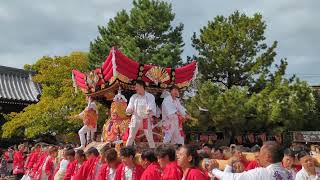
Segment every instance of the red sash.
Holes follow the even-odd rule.
[[[144,118],[146,119],[143,119],[143,129],[146,130],[148,129],[148,123],[149,119],[148,118]]]
[[[183,138],[185,135],[183,129],[183,122],[186,120],[182,117],[184,116],[178,115],[179,124],[180,134]]]

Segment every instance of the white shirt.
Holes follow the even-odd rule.
[[[130,168],[126,167],[125,168],[125,180],[132,180],[132,170]]]
[[[320,168],[316,167],[316,176],[310,175],[309,176],[307,172],[303,167],[296,175],[296,176],[295,180],[319,180],[320,178]]]
[[[99,174],[99,172],[101,168],[102,165],[99,161],[96,165],[95,170],[94,179],[98,179],[97,178]]]
[[[59,171],[61,171],[65,172],[69,163],[69,161],[65,159],[63,159],[60,164]]]
[[[143,118],[147,118],[147,114],[150,110],[152,115],[156,115],[156,108],[155,97],[151,94],[147,92],[144,92],[146,93],[142,96],[138,94],[134,94],[130,99],[126,111],[127,114],[132,114],[132,119],[131,117],[132,122],[130,123],[129,127],[134,127],[137,125],[136,121],[142,121]]]
[[[168,96],[163,100],[162,107],[162,114],[163,120],[166,120],[168,117],[169,116],[177,112],[181,113],[184,117],[186,114],[186,110],[181,104],[179,98],[176,98],[174,101],[171,95],[169,96]]]
[[[116,171],[117,170],[111,168],[109,169],[108,180],[114,180]]]
[[[277,164],[272,164],[265,168],[258,168],[254,169],[241,173],[237,173],[223,172],[217,169],[213,169],[212,172],[215,176],[216,177],[221,180],[293,180],[292,176],[287,170],[282,167],[280,163],[275,163]],[[231,167],[226,167],[229,168]]]

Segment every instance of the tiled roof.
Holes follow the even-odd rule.
[[[41,93],[41,89],[40,84],[33,82],[32,79],[33,72],[26,71],[22,69],[12,68],[10,67],[0,66],[0,103],[12,103],[17,102],[32,103],[40,101],[38,100],[39,96]]]

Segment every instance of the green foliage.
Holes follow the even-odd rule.
[[[147,63],[173,67],[182,64],[181,59],[182,47],[184,46],[182,36],[183,25],[180,24],[174,28],[171,24],[175,16],[172,11],[172,7],[169,3],[156,0],[133,0],[133,7],[129,13],[124,10],[117,13],[116,17],[110,19],[106,27],[102,26],[98,27],[100,35],[92,42],[90,44],[90,54],[89,52],[90,64],[93,67],[100,67],[105,60],[112,46],[116,46],[129,57],[141,63]]]
[[[243,88],[238,86],[234,86],[230,89],[223,89],[209,80],[205,82],[199,87],[197,95],[190,99],[187,107],[189,111],[195,117],[199,117],[198,122],[193,124],[204,131],[208,130],[208,124],[211,124],[219,129],[218,130],[230,131],[234,134],[238,134],[249,130],[252,131],[267,131],[277,133],[292,130],[302,130],[309,125],[308,117],[312,116],[314,112],[316,103],[314,98],[313,91],[306,82],[297,79],[291,83],[287,80],[279,81],[278,84],[268,83],[265,89],[258,93],[250,94],[247,88]],[[208,108],[208,112],[200,112],[198,106],[204,108]]]
[[[7,118],[8,122],[5,123],[2,128],[3,132],[2,137],[25,136],[31,138],[42,134],[51,133],[57,133],[55,134],[71,132],[77,130],[82,124],[81,120],[70,120],[66,118],[72,114],[78,114],[86,105],[85,98],[82,93],[76,94],[74,93],[74,89],[72,85],[71,73],[72,69],[78,69],[82,71],[86,71],[88,66],[88,59],[86,53],[76,52],[71,54],[68,56],[50,58],[52,57],[44,57],[40,59],[34,64],[25,66],[26,69],[35,71],[38,73],[32,78],[36,82],[41,83],[42,87],[42,95],[39,102],[36,104],[32,104],[26,107],[22,112],[10,114]]]
[[[233,86],[247,86],[251,88],[257,84],[259,89],[264,86],[265,79],[271,77],[270,67],[274,62],[276,54],[275,49],[278,46],[276,40],[269,48],[266,44],[264,34],[266,27],[266,25],[260,14],[256,14],[252,17],[247,16],[237,11],[228,17],[218,16],[213,21],[209,21],[207,26],[205,26],[200,30],[200,34],[198,37],[195,32],[192,38],[193,46],[198,52],[199,70],[203,77],[203,80],[210,80],[213,82],[222,83],[229,89]]]

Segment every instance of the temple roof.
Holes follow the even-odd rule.
[[[41,88],[39,83],[36,83],[32,81],[32,77],[35,73],[21,69],[3,66],[0,66],[0,103],[13,104],[25,104],[34,103],[39,101],[39,96],[41,93]]]

